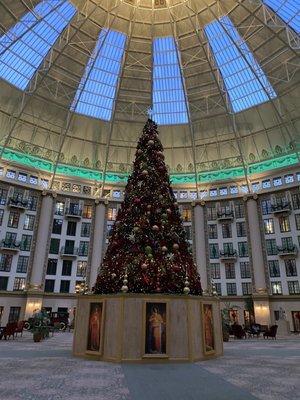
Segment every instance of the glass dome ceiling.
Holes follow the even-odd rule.
[[[71,175],[98,181],[125,181],[131,166],[137,140],[150,108],[152,117],[160,126],[161,138],[165,148],[166,161],[175,182],[198,184],[226,179],[251,179],[252,175],[299,163],[299,148],[300,110],[299,106],[300,0],[243,0],[239,1],[185,0],[77,0],[13,1],[3,0],[0,5],[0,91],[0,154],[3,159],[25,164],[55,174]]]

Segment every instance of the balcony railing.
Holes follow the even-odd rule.
[[[296,257],[298,252],[297,246],[295,245],[291,245],[289,246],[278,246],[277,248],[279,256],[284,257]]]
[[[17,196],[15,197],[10,197],[8,200],[8,207],[12,208],[16,208],[20,210],[25,210],[28,206],[28,201],[27,199],[23,199],[21,196]]]
[[[63,258],[76,258],[78,255],[78,248],[70,247],[63,246],[60,250],[60,256]]]
[[[236,260],[238,256],[238,254],[236,250],[228,251],[230,250],[220,250],[220,259],[223,260]]]
[[[0,249],[3,251],[7,251],[18,252],[20,249],[20,244],[22,243],[12,240],[7,240],[3,239],[0,243]]]
[[[272,204],[271,205],[271,210],[274,215],[288,215],[291,211],[291,206],[290,202],[282,200],[283,201],[278,201]]]
[[[230,221],[234,219],[234,214],[233,210],[230,210],[222,209],[218,211],[217,212],[217,220],[220,221]]]
[[[66,218],[71,218],[80,219],[82,216],[82,209],[80,208],[74,208],[70,207],[65,209],[64,214]]]

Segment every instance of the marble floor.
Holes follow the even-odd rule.
[[[40,343],[33,343],[31,334],[25,333],[24,337],[16,340],[0,341],[0,400],[151,400],[285,400],[300,399],[300,336],[293,336],[276,340],[250,339],[225,343],[224,358],[191,364],[174,364],[120,365],[73,358],[71,353],[72,333],[60,333]]]

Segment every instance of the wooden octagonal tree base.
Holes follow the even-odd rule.
[[[222,330],[219,299],[212,297],[184,296],[172,295],[118,294],[116,295],[82,295],[78,297],[73,347],[73,355],[78,356],[92,357],[96,359],[114,362],[191,362],[221,356],[223,352]]]

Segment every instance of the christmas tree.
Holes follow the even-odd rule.
[[[201,284],[182,222],[180,211],[171,187],[168,172],[164,161],[163,148],[158,136],[157,125],[149,118],[138,142],[133,170],[128,180],[124,196],[124,200],[118,213],[107,250],[93,291],[98,294],[105,293],[130,292],[141,293],[166,293],[175,294],[190,293],[196,295],[202,295]]]

